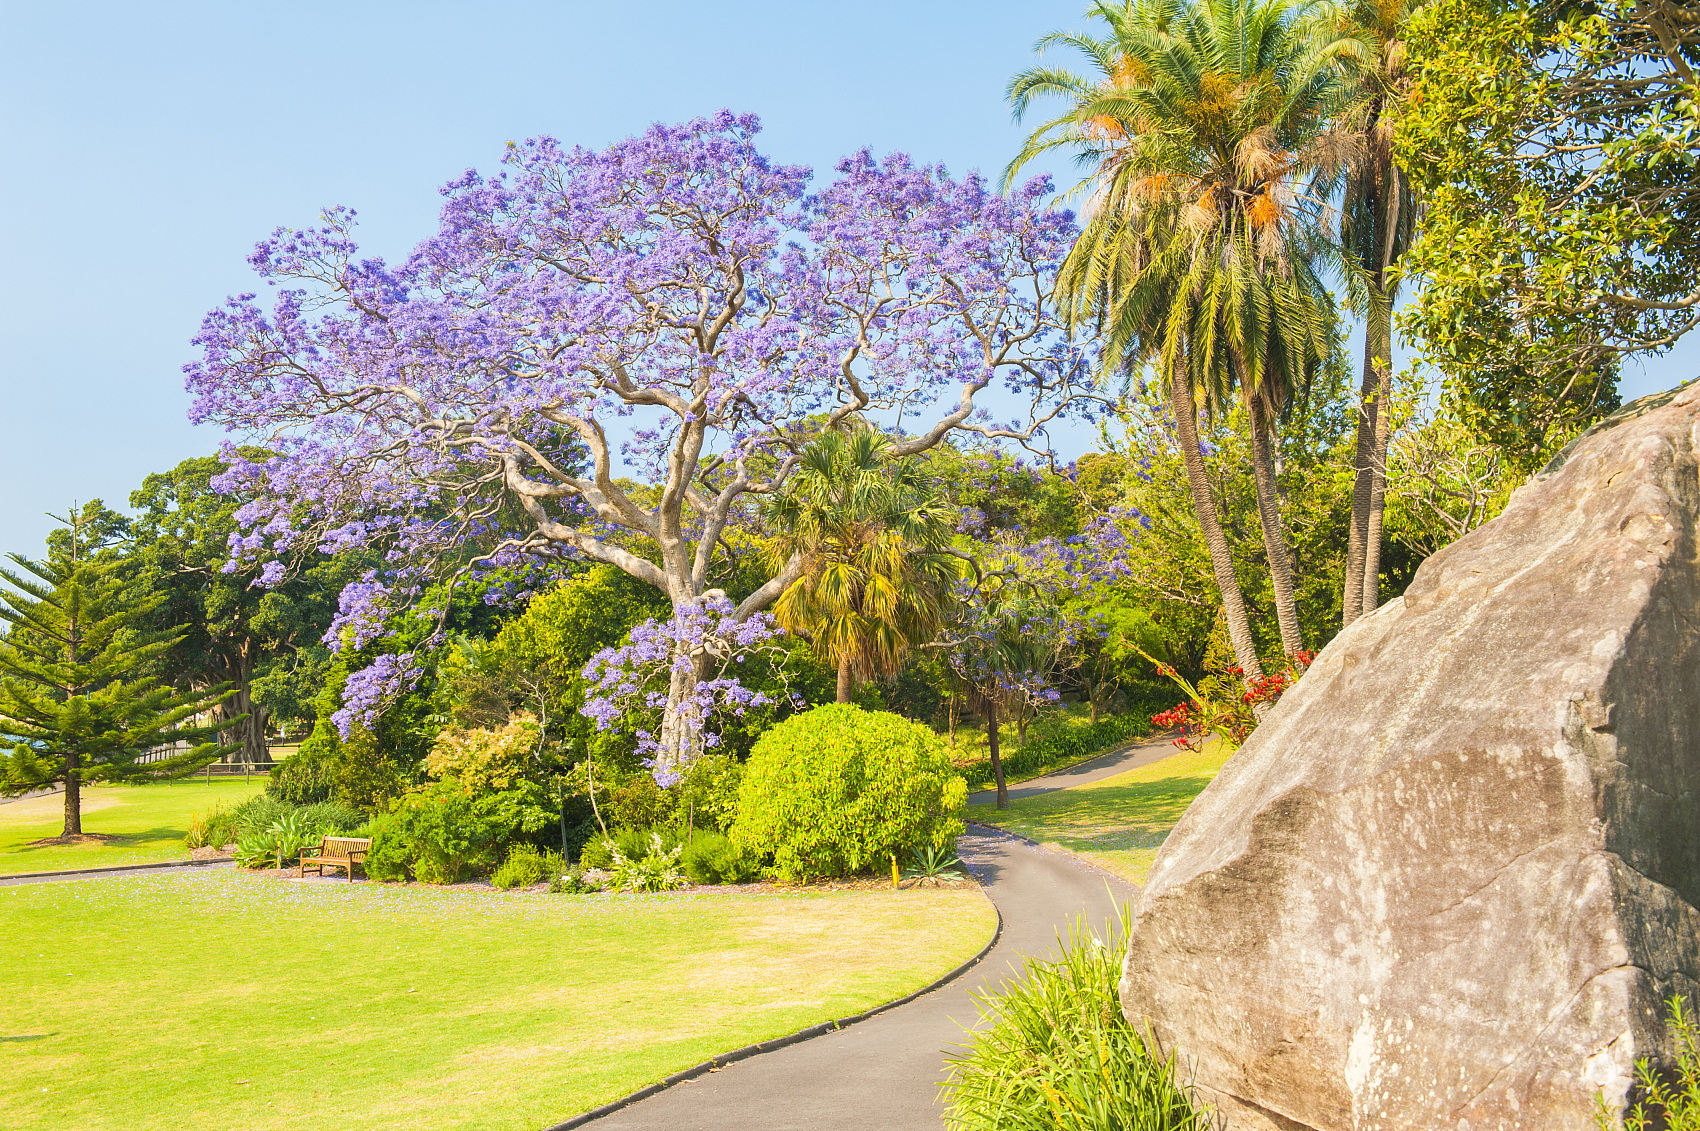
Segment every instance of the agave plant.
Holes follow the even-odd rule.
[[[937,886],[948,880],[960,880],[966,878],[961,860],[953,849],[924,846],[911,854],[910,863],[903,871],[904,876],[932,886]]]

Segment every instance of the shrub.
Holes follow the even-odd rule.
[[[675,788],[677,799],[676,821],[689,821],[692,827],[724,832],[731,828],[737,814],[738,796],[744,774],[744,765],[734,758],[721,754],[705,754],[692,763]]]
[[[432,778],[455,780],[473,791],[492,792],[509,790],[522,783],[539,741],[541,730],[534,716],[521,711],[510,717],[505,725],[492,729],[451,729],[440,733],[425,763]]]
[[[615,891],[642,891],[649,892],[671,890],[684,885],[688,880],[678,865],[684,846],[676,844],[670,848],[665,846],[661,832],[651,832],[647,851],[637,859],[629,858],[617,848],[613,852],[610,886]]]
[[[952,1131],[1130,1131],[1204,1131],[1213,1126],[1211,1115],[1178,1079],[1174,1058],[1157,1059],[1122,1013],[1117,989],[1130,911],[1123,907],[1117,932],[1107,946],[1080,921],[1072,930],[1058,962],[1026,957],[1022,974],[1000,994],[975,993],[985,1023],[970,1032],[966,1051],[951,1058],[945,1086],[949,1103],[945,1121]]]
[[[315,747],[309,742],[296,754],[283,760],[271,771],[267,784],[267,794],[292,806],[304,806],[330,800],[335,790],[335,752],[324,745]]]
[[[294,809],[292,805],[268,794],[258,794],[239,804],[230,814],[232,831],[237,840],[263,833],[272,825]]]
[[[713,831],[697,831],[683,851],[680,862],[682,870],[694,884],[713,885],[744,882],[755,877],[757,870],[755,864],[734,848],[727,836]]]
[[[891,714],[832,703],[798,715],[774,727],[755,744],[740,791],[738,816],[731,832],[731,843],[751,858],[772,860],[775,874],[788,881],[859,872],[913,846],[945,847],[963,831],[956,815],[966,799],[966,785],[953,769],[940,739],[928,728]]]
[[[562,870],[559,856],[528,843],[520,842],[511,848],[501,866],[496,869],[491,878],[493,885],[502,890],[527,887],[560,874]]]
[[[184,845],[190,849],[205,847],[221,848],[236,841],[236,835],[233,814],[220,803],[216,803],[206,814],[194,814],[190,819]]]
[[[659,834],[663,850],[669,850],[679,845],[683,837],[676,829],[666,828],[655,830],[636,828],[616,828],[609,837],[595,836],[585,845],[580,858],[580,866],[584,868],[611,869],[616,851],[633,860],[641,860],[650,853],[652,833]]]
[[[667,825],[672,821],[676,810],[676,798],[661,788],[649,774],[645,773],[634,777],[616,792],[611,803],[611,818],[616,825],[636,829],[647,829]]]
[[[538,832],[552,815],[542,804],[549,799],[534,785],[492,793],[476,793],[453,781],[432,783],[403,797],[383,821],[375,822],[372,851],[368,858],[368,875],[383,880],[403,879],[409,871],[418,880],[429,883],[456,883],[469,868],[478,869],[494,863],[503,846],[521,835]]]
[[[367,818],[356,810],[337,802],[329,801],[305,806],[297,811],[315,836],[353,834],[365,824]]]

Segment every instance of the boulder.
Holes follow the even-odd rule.
[[[1636,402],[1589,432],[1516,496],[1500,517],[1424,562],[1407,592],[1338,636],[1192,806],[1164,843],[1138,905],[1120,990],[1125,1014],[1183,1060],[1233,1128],[1393,1129],[1592,1128],[1596,1096],[1621,1109],[1636,1057],[1670,1057],[1663,1001],[1700,985],[1700,570],[1695,529],[1700,506],[1700,384]]]

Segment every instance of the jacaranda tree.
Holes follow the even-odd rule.
[[[248,461],[229,448],[226,484],[253,492],[236,548],[244,558],[276,557],[304,538],[330,549],[380,548],[386,567],[345,590],[332,634],[338,647],[359,648],[376,638],[385,616],[442,578],[538,556],[604,561],[660,589],[681,615],[720,595],[710,584],[717,548],[752,500],[782,489],[809,440],[860,412],[902,427],[892,459],[928,449],[956,429],[1042,446],[1048,421],[1091,402],[1089,361],[1071,347],[1045,306],[1054,270],[1075,234],[1071,216],[1043,207],[1049,186],[1036,181],[1007,196],[896,154],[880,162],[864,151],[841,162],[836,179],[810,195],[808,169],[774,165],[755,148],[758,120],[725,113],[675,126],[660,125],[598,153],[543,138],[509,146],[500,176],[467,173],[445,187],[440,229],[399,266],[361,257],[352,237],[353,212],[333,209],[316,229],[278,232],[259,244],[250,262],[278,291],[269,309],[245,294],[209,314],[196,341],[203,354],[187,371],[195,420],[217,422],[278,454]],[[674,658],[654,758],[673,765],[696,750],[694,688],[716,657],[682,648]],[[409,678],[413,656],[386,656],[350,678],[345,697],[371,704]],[[734,618],[747,621],[799,575],[797,560],[735,605]],[[981,395],[997,381],[1015,396],[1020,418],[992,420]],[[615,478],[625,469],[649,481],[641,490]]]

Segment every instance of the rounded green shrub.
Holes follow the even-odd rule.
[[[856,873],[886,864],[890,856],[923,847],[943,849],[964,830],[956,815],[966,800],[966,784],[952,767],[943,743],[929,728],[892,714],[832,703],[795,716],[770,729],[753,748],[739,793],[738,815],[730,834],[732,845],[747,856],[770,861],[776,877],[794,881]]]

